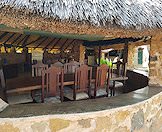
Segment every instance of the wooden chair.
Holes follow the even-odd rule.
[[[78,64],[74,63],[70,62],[72,63],[68,63],[64,64],[64,73],[74,73],[76,68],[80,67],[79,66]]]
[[[96,96],[101,96],[105,95],[108,96],[109,88],[109,81],[110,71],[109,67],[105,64],[104,64],[99,67],[97,67],[96,76],[94,91],[93,90],[94,94],[93,92],[94,99]]]
[[[76,69],[75,74],[75,81],[74,86],[71,91],[73,94],[68,93],[70,92],[69,90],[66,91],[66,93],[65,97],[70,98],[68,99],[72,99],[72,95],[73,96],[73,100],[86,99],[90,97],[90,85],[92,73],[92,68],[90,68],[86,65],[84,65],[80,66],[80,67]],[[67,88],[69,89],[71,88]]]
[[[63,69],[56,67],[52,66],[54,67],[50,67],[49,69],[42,71],[42,102],[44,102],[45,97],[56,97],[55,99],[61,98],[60,99],[62,103],[63,101],[63,90],[64,74]]]
[[[42,64],[34,64],[36,65],[32,65],[32,75],[33,77],[42,76],[41,73],[42,75],[42,70],[44,70],[48,69],[48,65]]]

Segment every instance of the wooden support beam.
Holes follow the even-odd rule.
[[[13,33],[7,40],[2,43],[6,44],[16,33]]]
[[[122,75],[125,76],[126,76],[126,69],[127,71],[126,67],[128,60],[128,42],[125,42],[124,48],[123,59],[123,71]]]
[[[99,49],[98,60],[99,61],[98,64],[100,66],[101,54],[101,46],[99,46]]]
[[[127,63],[128,59],[128,42],[125,42],[123,54],[123,63]]]
[[[35,40],[30,42],[23,46],[24,47],[28,46],[29,45],[38,41],[44,38],[45,37],[40,37],[42,36],[39,37]]]
[[[61,39],[60,37],[56,42],[55,44],[54,42],[53,48],[52,46],[51,50],[54,49],[54,48],[58,43]]]
[[[6,44],[15,34],[14,32],[7,40],[2,43]],[[6,53],[8,53],[7,50],[6,46],[4,44],[4,46]]]
[[[2,38],[5,37],[8,33],[9,32],[4,32],[0,37],[0,39],[4,39]]]
[[[23,35],[21,34],[18,36],[17,37],[11,44],[16,43],[18,39]]]
[[[73,40],[69,43],[68,44],[64,50],[66,50],[75,40],[76,39]]]
[[[23,42],[22,47],[26,47],[23,45],[26,45],[28,40],[30,36],[31,35],[27,35]]]
[[[66,40],[62,45],[60,48],[61,51],[62,49],[65,45],[69,39],[66,39]]]
[[[76,44],[73,44],[71,50],[72,52],[74,49]]]
[[[49,38],[47,37],[48,38],[43,38],[45,39],[41,40],[41,42],[39,42],[37,46],[33,48],[36,49],[37,48],[44,42]]]
[[[44,51],[47,47],[48,48],[49,45],[53,44],[53,42],[57,39],[55,38],[51,40],[43,49]]]
[[[21,42],[27,37],[25,36],[21,39],[20,40],[16,45],[17,48]]]

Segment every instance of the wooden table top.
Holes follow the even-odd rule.
[[[19,91],[17,92],[30,91],[36,89],[41,89],[41,77],[31,77],[31,75],[24,75],[24,76],[12,79],[6,81],[6,93],[13,93]],[[74,74],[65,74],[64,77],[64,82],[63,84],[64,86],[69,85],[73,85],[74,83]],[[119,81],[126,80],[129,78],[127,77],[113,77],[109,79],[112,81]],[[93,76],[91,82],[95,82],[95,80]]]
[[[25,87],[33,86],[37,85],[41,85],[42,77],[33,77],[30,75],[23,75],[23,76],[11,79],[9,79],[6,81],[6,85],[7,89],[11,89]],[[65,74],[64,77],[64,81],[66,85],[66,82],[69,82],[74,80],[74,74]]]

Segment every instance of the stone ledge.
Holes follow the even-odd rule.
[[[75,131],[73,130],[82,131],[100,131],[104,130],[109,131],[142,131],[146,132],[151,131],[162,131],[161,125],[162,123],[162,92],[161,92],[156,95],[155,95],[148,99],[138,103],[113,109],[94,112],[81,113],[71,114],[65,114],[47,115],[30,117],[20,118],[1,118],[0,120],[0,124],[1,130],[8,131],[12,130],[15,131],[49,131]],[[140,91],[136,91],[137,93]]]

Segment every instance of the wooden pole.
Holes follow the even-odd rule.
[[[99,46],[99,49],[98,60],[99,61],[98,64],[100,66],[101,54],[101,46]]]
[[[124,48],[123,59],[123,76],[126,76],[126,66],[128,59],[128,42],[125,42]]]

